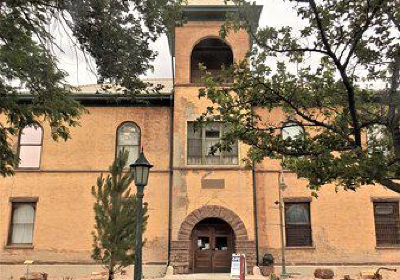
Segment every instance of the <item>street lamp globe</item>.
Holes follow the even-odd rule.
[[[144,155],[143,151],[143,147],[138,158],[134,163],[130,165],[131,171],[133,172],[135,184],[137,186],[146,186],[148,183],[149,174],[150,170],[153,166],[149,162]]]

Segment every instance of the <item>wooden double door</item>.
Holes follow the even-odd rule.
[[[192,268],[194,273],[225,273],[230,272],[231,258],[234,248],[234,237],[232,228],[228,224],[221,220],[211,219],[200,223],[194,228],[192,236]]]

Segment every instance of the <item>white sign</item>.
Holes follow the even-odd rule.
[[[239,278],[240,274],[240,254],[232,254],[231,269],[231,278]]]

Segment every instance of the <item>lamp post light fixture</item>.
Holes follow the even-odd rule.
[[[138,158],[134,163],[130,165],[131,171],[134,177],[134,181],[137,188],[136,201],[136,208],[137,206],[136,215],[136,224],[135,247],[135,252],[134,275],[134,280],[140,280],[142,277],[142,246],[143,210],[143,203],[144,189],[148,182],[149,174],[150,170],[153,166],[148,161],[144,155],[143,147]]]
[[[288,275],[286,269],[285,250],[284,229],[283,211],[284,211],[283,207],[283,203],[282,192],[283,191],[287,188],[287,186],[284,180],[284,172],[285,171],[281,170],[278,180],[279,190],[279,203],[278,201],[279,207],[280,228],[281,242],[281,253],[282,265],[281,278],[286,278],[290,275]]]

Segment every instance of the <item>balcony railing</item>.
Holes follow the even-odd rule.
[[[207,69],[206,71],[193,69],[191,71],[191,83],[203,83],[202,78],[206,76],[206,72],[210,73],[213,77],[221,77],[222,79],[222,83],[228,84],[226,83],[232,83],[232,78],[225,75],[225,77],[223,77],[224,72],[221,70],[209,70]]]

